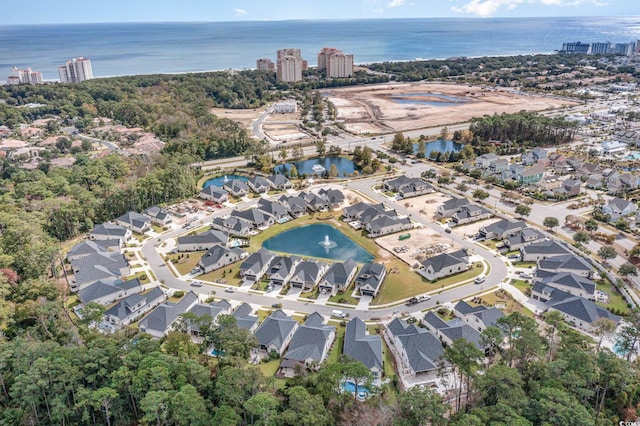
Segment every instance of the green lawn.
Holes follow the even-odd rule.
[[[385,340],[382,338],[383,359],[384,367],[383,365],[384,371],[384,378],[390,378],[396,374],[394,368],[394,362],[393,357],[389,348]]]
[[[150,280],[147,272],[142,271],[135,274],[133,274],[128,276],[124,278],[125,281],[130,280],[137,278],[139,279],[141,284],[146,284],[150,282]]]
[[[511,284],[518,289],[523,293],[526,294],[526,290],[531,289],[531,284],[526,281],[527,280],[511,279]]]
[[[327,361],[328,364],[332,364],[337,363],[341,355],[344,341],[345,327],[339,326],[339,324],[336,328],[336,338],[330,351]]]
[[[485,304],[489,306],[493,306],[497,304],[502,304],[506,305],[506,309],[501,309],[507,314],[514,312],[519,312],[523,315],[531,318],[535,317],[534,313],[522,305],[517,302],[506,292],[501,292],[499,296],[496,291],[485,295],[481,297],[481,300],[485,302]],[[479,305],[476,303],[471,303],[474,305]]]
[[[352,297],[353,287],[349,286],[344,292],[339,292],[335,295],[330,297],[327,302],[336,303],[340,303],[345,304],[356,305],[359,303],[359,299]]]
[[[209,282],[217,282],[237,286],[240,282],[241,278],[239,273],[241,262],[236,262],[236,263],[200,276],[199,279]]]
[[[274,376],[278,369],[281,362],[280,358],[279,359],[273,360],[266,362],[262,362],[258,364],[258,367],[262,373],[265,377],[270,377]]]
[[[484,268],[476,266],[482,265],[482,261],[474,263],[473,267],[466,271],[434,282],[430,282],[422,277],[416,271],[411,271],[408,265],[399,259],[395,259],[392,261],[384,262],[390,272],[393,268],[397,268],[398,273],[388,273],[379,293],[372,303],[374,305],[381,305],[408,298],[423,293],[435,291],[447,286],[470,280],[481,274]]]
[[[177,254],[168,254],[166,257],[167,260],[171,260],[173,264],[180,274],[184,275],[189,273],[193,269],[197,266],[201,258],[207,251],[198,251],[196,252],[185,253]]]
[[[525,262],[520,261],[516,262],[514,262],[511,264],[515,267],[522,268],[532,268],[536,267],[537,263],[535,262]]]
[[[495,250],[497,242],[492,240],[484,240],[486,241],[482,241],[481,244],[490,249]]]
[[[151,227],[153,231],[159,234],[163,233],[164,232],[164,228],[155,224],[151,224]]]
[[[303,293],[300,294],[299,298],[316,299],[318,298],[319,294],[319,290],[316,286],[312,291]]]
[[[608,280],[599,279],[594,281],[597,283],[597,289],[603,291],[607,292],[609,299],[609,303],[603,303],[597,302],[597,304],[605,308],[613,308],[620,311],[625,315],[628,315],[630,312],[626,301],[622,295],[616,290]]]

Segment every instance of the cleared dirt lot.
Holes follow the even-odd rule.
[[[491,218],[476,222],[452,228],[453,232],[462,237],[470,237],[477,234],[480,228],[487,226],[499,221],[501,218]]]
[[[451,245],[451,241],[441,235],[430,230],[424,229],[415,229],[408,232],[411,236],[409,239],[399,240],[399,235],[406,234],[403,232],[377,238],[376,243],[383,248],[393,253],[410,266],[414,266],[418,262],[433,255],[443,252],[450,252],[458,248]],[[396,251],[395,248],[403,248],[403,251]]]
[[[396,202],[404,206],[415,214],[420,214],[429,220],[433,220],[438,206],[451,197],[438,192],[433,193],[411,198],[401,200]]]
[[[503,90],[475,86],[434,83],[393,83],[377,85],[322,90],[323,95],[329,98],[337,108],[339,119],[344,120],[346,129],[354,133],[383,133],[446,125],[467,121],[474,117],[497,113],[513,113],[523,110],[536,111],[549,110],[576,104],[569,101],[535,95],[516,94]]]
[[[240,123],[247,128],[250,128],[253,121],[259,117],[261,113],[263,113],[266,107],[260,107],[262,108],[250,109],[235,109],[213,108],[209,111],[213,114],[220,118],[226,118]]]

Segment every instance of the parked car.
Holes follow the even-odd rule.
[[[226,291],[224,292],[231,293],[235,292],[235,288],[233,287],[228,287],[224,290]]]
[[[422,295],[417,298],[418,302],[422,302],[427,301],[431,299],[431,296],[427,295]]]
[[[479,284],[485,281],[486,277],[485,275],[481,275],[477,277],[476,277],[474,281],[477,284]]]
[[[198,287],[199,287],[203,286],[203,282],[201,281],[196,280],[191,282],[191,286]]]
[[[413,298],[408,299],[406,303],[407,306],[411,306],[416,304],[419,303],[417,298],[415,297],[411,297]]]

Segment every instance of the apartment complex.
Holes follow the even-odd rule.
[[[65,65],[59,67],[58,70],[61,83],[77,83],[86,80],[93,79],[92,67],[90,59],[82,57],[78,57],[67,61]]]
[[[7,84],[11,85],[28,84],[43,84],[43,80],[42,73],[38,71],[32,71],[31,68],[19,69],[14,66],[11,74],[7,79]]]
[[[275,71],[275,65],[271,59],[265,58],[261,58],[256,61],[256,69],[260,71]]]
[[[277,51],[276,77],[278,82],[296,82],[302,80],[302,72],[308,68],[308,62],[302,58],[300,49],[294,48],[287,48],[285,49],[281,49]]]
[[[346,54],[340,50],[335,48],[329,48],[325,47],[318,53],[317,60],[318,68],[319,70],[326,69],[326,76],[329,78],[344,78],[353,76],[354,60],[354,56],[351,54]]]

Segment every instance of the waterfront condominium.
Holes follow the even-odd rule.
[[[352,77],[354,72],[353,70],[354,66],[354,56],[351,54],[346,54],[340,50],[335,48],[329,48],[325,47],[318,53],[317,62],[319,70],[326,69],[326,76],[329,78],[341,78]]]
[[[271,59],[265,58],[261,58],[256,61],[256,69],[260,71],[275,71],[275,65]]]
[[[278,82],[296,82],[302,80],[302,72],[307,69],[308,65],[307,61],[302,58],[300,49],[292,48],[288,48],[277,50],[276,75]]]
[[[59,67],[58,70],[61,83],[77,83],[86,80],[93,79],[92,67],[90,59],[82,57],[78,57],[67,61],[65,65]]]
[[[32,71],[31,68],[19,69],[13,66],[11,75],[7,79],[7,84],[11,85],[26,84],[43,84],[43,80],[42,73],[38,71]]]

